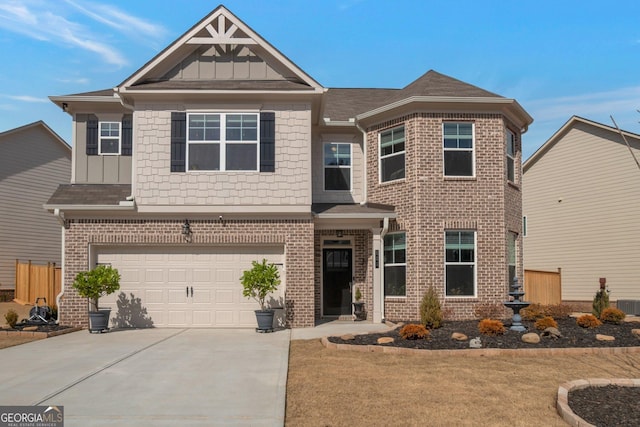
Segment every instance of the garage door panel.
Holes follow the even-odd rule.
[[[125,293],[128,300],[133,292],[135,297],[140,299],[140,311],[146,310],[146,316],[141,325],[123,325],[128,326],[148,326],[151,321],[155,327],[256,327],[254,310],[259,308],[257,302],[242,297],[242,287],[239,280],[243,271],[250,268],[252,261],[266,259],[282,266],[284,256],[282,247],[203,247],[186,246],[182,247],[97,247],[97,263],[111,264],[121,272],[121,291]],[[101,298],[101,305],[112,307],[112,319],[117,315],[117,294]],[[284,274],[280,273],[283,281],[277,296],[284,295]],[[187,294],[187,289],[193,288],[193,296]]]

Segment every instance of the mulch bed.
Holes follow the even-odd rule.
[[[464,333],[469,339],[480,337],[483,348],[519,349],[524,348],[593,348],[632,347],[640,346],[640,339],[632,333],[632,329],[640,329],[640,322],[624,322],[619,325],[605,324],[593,329],[585,329],[577,325],[574,318],[557,320],[559,331],[563,334],[561,338],[542,337],[538,344],[524,343],[521,339],[523,333],[507,330],[504,335],[496,336],[481,335],[478,330],[478,321],[457,321],[445,322],[442,327],[431,331],[429,340],[405,340],[400,337],[398,328],[388,332],[358,335],[352,340],[344,340],[339,337],[329,337],[328,341],[339,344],[392,346],[430,350],[449,349],[469,349],[469,341],[456,341],[450,338],[454,332]],[[607,387],[589,387],[569,393],[569,405],[576,415],[597,426],[640,426],[640,387],[605,386]],[[596,334],[615,336],[615,341],[597,341]],[[378,338],[391,336],[395,340],[389,344],[378,344]],[[527,328],[527,332],[536,332],[532,322],[522,321],[523,325]],[[507,328],[511,323],[505,322]]]

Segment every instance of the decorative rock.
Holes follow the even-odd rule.
[[[632,331],[631,331],[633,335],[640,339],[640,329],[632,329]]]
[[[354,340],[355,338],[356,337],[352,334],[346,334],[341,336],[340,335],[340,339],[344,340],[345,341]]]
[[[465,334],[457,332],[453,332],[451,336],[451,339],[457,341],[467,341],[468,339],[468,338]]]
[[[538,344],[540,341],[540,336],[536,333],[527,333],[522,335],[521,340],[526,343],[534,344]]]
[[[391,337],[380,337],[382,338],[378,338],[377,343],[380,344],[386,344],[391,343],[395,340]]]
[[[470,340],[469,343],[470,348],[482,348],[482,345],[480,337],[476,337],[476,338]]]
[[[596,340],[601,341],[614,341],[615,339],[615,337],[607,335],[600,334],[596,334]]]
[[[550,337],[555,339],[560,338],[562,338],[562,335],[558,329],[554,327],[548,327],[543,331],[541,335],[544,337]]]
[[[38,326],[28,326],[21,329],[24,331],[36,331],[38,330]]]

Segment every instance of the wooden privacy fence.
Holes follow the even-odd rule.
[[[524,299],[529,302],[547,305],[552,304],[560,304],[562,296],[561,293],[561,270],[559,267],[557,272],[533,270],[524,270]]]
[[[56,296],[61,292],[61,267],[56,267],[55,263],[47,263],[47,265],[33,265],[30,260],[26,263],[21,263],[16,259],[16,267],[15,271],[16,279],[15,298],[18,302],[23,303],[33,304],[38,297],[46,297],[47,305],[52,306],[56,304]]]

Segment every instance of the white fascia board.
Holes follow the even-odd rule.
[[[329,213],[325,214],[315,214],[314,216],[319,219],[338,220],[342,220],[375,219],[383,219],[386,217],[392,219],[396,218],[397,216],[395,212],[391,212],[387,213],[364,213],[360,214],[356,213],[339,213],[333,214]]]
[[[77,101],[88,102],[99,102],[116,103],[120,103],[120,98],[116,97],[96,96],[49,96],[50,100],[55,103],[64,102],[73,102]]]
[[[138,205],[137,209],[139,213],[195,214],[236,214],[240,215],[263,214],[311,214],[311,207],[307,205],[241,205],[185,205],[181,206],[169,205]]]
[[[126,94],[132,94],[173,95],[171,94],[188,95],[226,95],[230,94],[235,96],[240,95],[286,95],[293,94],[295,95],[304,94],[308,95],[323,94],[323,90],[319,88],[314,88],[311,90],[280,90],[276,91],[270,90],[230,90],[182,89],[131,89],[124,87],[120,89],[119,93]]]
[[[44,204],[43,207],[44,209],[52,212],[56,209],[62,212],[71,211],[132,211],[136,209],[136,206],[133,204],[111,205],[56,205]]]
[[[355,121],[351,120],[347,121],[333,121],[329,120],[325,117],[323,120],[323,125],[329,127],[356,127]]]

